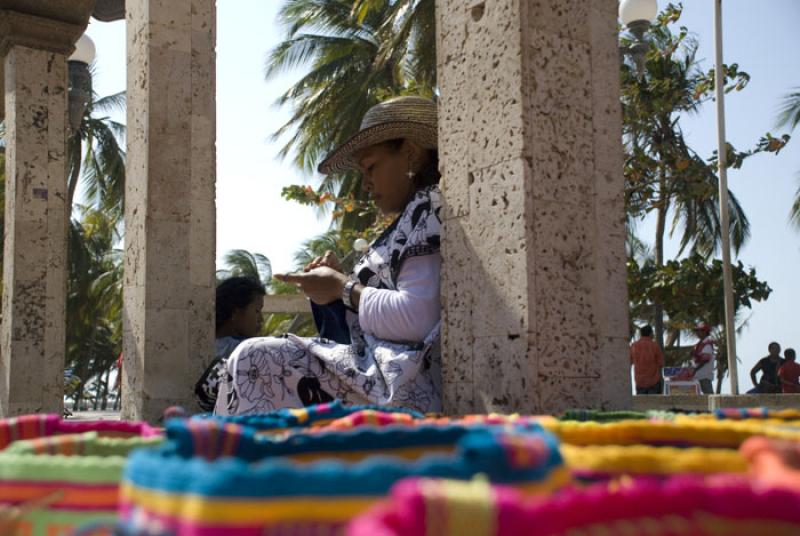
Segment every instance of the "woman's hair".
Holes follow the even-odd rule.
[[[231,319],[235,311],[247,307],[257,295],[265,295],[266,291],[263,285],[256,279],[249,277],[231,277],[220,282],[216,289],[216,328],[218,329]]]
[[[439,163],[438,154],[438,150],[434,149],[428,149],[426,161],[421,169],[414,175],[414,182],[415,190],[419,190],[438,183],[441,177],[438,168]],[[392,151],[399,151],[405,141],[402,137],[384,142]]]

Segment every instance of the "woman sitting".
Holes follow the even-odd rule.
[[[339,399],[347,403],[393,405],[425,412],[441,410],[441,386],[438,338],[440,315],[440,203],[435,102],[417,97],[399,97],[374,106],[365,114],[360,131],[335,151],[319,166],[320,173],[337,173],[350,170],[361,170],[363,187],[383,214],[396,215],[396,219],[371,245],[349,276],[342,273],[337,259],[329,255],[310,264],[303,273],[276,275],[278,279],[297,285],[314,304],[344,313],[342,324],[349,330],[349,345],[323,338],[301,338],[289,333],[283,338],[254,338],[240,344],[226,364],[227,374],[214,411],[222,416],[266,412],[285,407],[297,407]]]
[[[265,288],[258,280],[246,277],[231,277],[219,283],[216,289],[216,326],[215,357],[195,386],[195,393],[198,404],[204,411],[211,412],[215,408],[220,381],[225,377],[225,362],[241,341],[259,334],[263,322],[262,309],[264,304]]]

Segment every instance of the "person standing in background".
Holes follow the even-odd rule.
[[[630,346],[630,361],[634,368],[634,376],[637,395],[663,394],[663,382],[661,371],[664,364],[664,355],[660,347],[653,339],[653,328],[649,325],[645,325],[640,330],[640,338]]]
[[[779,379],[783,393],[800,393],[800,365],[796,363],[796,354],[795,350],[791,348],[787,348],[784,352],[784,362],[778,372]]]
[[[699,340],[692,351],[692,357],[694,372],[693,378],[698,380],[703,394],[714,394],[712,382],[714,375],[714,364],[716,360],[716,341],[710,336],[711,328],[706,322],[701,322],[695,328],[694,333]]]

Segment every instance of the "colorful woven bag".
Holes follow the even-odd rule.
[[[775,439],[800,440],[800,428],[766,422],[750,420],[718,420],[693,416],[676,415],[673,420],[627,420],[605,423],[549,420],[542,420],[542,426],[556,435],[563,443],[580,446],[603,445],[637,445],[722,448],[736,449],[748,438],[761,435]]]
[[[224,424],[236,424],[260,432],[275,434],[293,430],[325,426],[333,421],[350,417],[363,412],[381,413],[383,422],[415,420],[424,418],[421,413],[405,409],[366,405],[347,406],[343,404],[338,399],[333,402],[295,409],[291,408],[281,409],[270,413],[223,417],[205,414],[192,417],[192,421],[212,421]]]
[[[587,482],[604,481],[624,477],[642,477],[662,478],[678,475],[704,475],[724,473],[735,474],[744,474],[747,470],[747,462],[738,450],[731,449],[656,447],[645,445],[629,445],[625,446],[609,445],[579,447],[562,443],[560,449],[572,477],[578,482]]]
[[[36,414],[4,419],[0,420],[0,452],[14,441],[88,432],[93,431],[104,437],[148,437],[160,435],[160,431],[142,422],[131,422],[104,420],[88,421],[67,421],[54,414]]]
[[[793,536],[800,533],[800,493],[776,488],[760,489],[744,479],[728,478],[713,480],[678,477],[663,482],[635,481],[620,485],[598,485],[583,489],[568,489],[545,498],[526,498],[516,490],[479,481],[470,483],[423,479],[407,479],[393,488],[390,499],[353,520],[347,530],[348,536],[452,536],[468,534],[472,536],[514,536],[621,535],[674,536],[686,534],[696,536],[746,536],[766,534],[773,536]]]
[[[386,495],[393,484],[408,476],[435,476],[467,480],[481,473],[494,482],[501,482],[531,491],[548,491],[564,485],[567,479],[554,437],[535,425],[499,427],[491,426],[397,426],[377,428],[367,426],[349,430],[265,438],[246,426],[212,420],[168,422],[167,433],[169,440],[161,448],[133,453],[127,466],[121,496],[121,531],[126,534],[147,535],[174,534],[181,536],[295,534],[325,534],[336,533],[347,521]]]
[[[66,428],[84,429],[92,425],[85,422],[68,423],[80,426],[65,426],[56,417],[15,419],[13,434],[7,433],[13,428],[5,420],[7,437],[36,437],[11,443],[0,454],[0,534],[16,534],[28,536],[50,536],[71,535],[74,529],[87,523],[102,523],[109,527],[116,521],[118,505],[118,492],[126,457],[132,449],[153,446],[161,441],[160,437],[152,435],[153,429],[145,425],[105,421],[98,431],[80,434],[56,435]],[[96,531],[90,534],[111,534],[109,529],[104,532]],[[148,437],[140,437],[132,435],[137,431]]]

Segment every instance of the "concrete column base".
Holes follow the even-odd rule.
[[[668,411],[672,410],[693,411],[705,412],[709,410],[709,405],[708,396],[704,395],[634,395],[632,402],[632,409],[635,411],[644,411],[659,410]]]
[[[745,408],[764,407],[775,410],[784,409],[800,409],[800,394],[759,394],[755,395],[709,395],[709,410],[713,410],[725,408]]]
[[[633,397],[632,409],[636,411],[661,410],[667,411],[676,409],[686,411],[712,411],[723,408],[754,408],[763,407],[774,410],[787,409],[800,409],[800,394],[770,394],[766,395],[671,395],[664,396],[656,395],[638,395]]]

